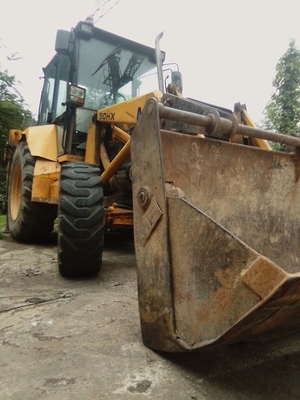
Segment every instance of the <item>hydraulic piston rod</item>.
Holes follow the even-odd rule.
[[[164,105],[160,103],[158,104],[159,116],[161,118],[183,122],[194,125],[200,126],[204,128],[208,136],[214,136],[209,133],[217,131],[227,137],[230,137],[234,134],[238,134],[244,136],[259,138],[296,147],[300,147],[300,139],[296,137],[275,133],[260,129],[236,123],[232,120],[220,117],[215,113],[204,115],[197,114],[164,106]],[[152,109],[151,99],[148,105],[150,111]]]

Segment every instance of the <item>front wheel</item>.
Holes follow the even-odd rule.
[[[104,237],[104,221],[103,192],[102,183],[100,177],[100,170],[97,166],[82,162],[67,162],[62,164],[60,180],[58,214],[58,260],[59,270],[62,275],[69,276],[79,276],[95,274],[101,269]]]

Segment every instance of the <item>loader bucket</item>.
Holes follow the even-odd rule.
[[[247,128],[236,124],[233,120],[219,121],[218,128],[212,129],[211,122],[215,119],[208,116],[198,116],[193,112],[188,112],[188,102],[185,111],[172,109],[150,98],[132,135],[131,144],[135,244],[137,265],[139,306],[143,343],[152,349],[171,352],[190,351],[212,346],[247,340],[264,335],[272,336],[300,329],[300,256],[299,245],[300,223],[300,157],[297,147],[294,153],[282,153],[229,142],[230,124],[235,135]],[[215,137],[207,137],[193,128],[184,133],[176,132],[168,121],[170,117],[177,127],[182,117],[184,127],[202,125],[200,129],[216,133]],[[259,130],[249,129],[249,134]],[[277,135],[281,141],[283,135]]]

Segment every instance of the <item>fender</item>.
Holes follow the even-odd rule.
[[[59,156],[63,155],[64,151],[62,146],[63,136],[63,128],[53,124],[29,127],[22,134],[23,139],[25,136],[31,155],[39,158],[37,158],[35,165],[31,196],[32,201],[49,203],[52,204],[57,204],[58,200],[58,184],[60,172],[60,165],[58,161]]]
[[[58,157],[65,153],[62,146],[63,134],[63,128],[53,124],[48,125],[28,127],[23,133],[23,137],[24,135],[30,151],[33,156],[44,158],[51,161],[57,161]]]

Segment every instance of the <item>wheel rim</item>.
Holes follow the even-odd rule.
[[[14,221],[17,218],[20,206],[21,196],[21,168],[20,164],[17,164],[14,169],[13,174],[11,185],[10,202],[10,209],[11,217]]]

